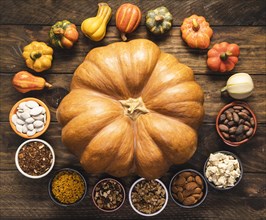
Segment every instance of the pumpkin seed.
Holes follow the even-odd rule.
[[[33,101],[28,101],[25,103],[28,108],[32,109],[39,106],[39,104],[37,102]]]

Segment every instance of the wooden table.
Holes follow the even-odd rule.
[[[239,0],[224,1],[220,0],[211,1],[173,0],[144,1],[131,1],[139,6],[143,13],[141,25],[135,32],[129,35],[129,39],[145,38],[154,41],[165,52],[171,53],[183,63],[191,67],[194,71],[197,82],[201,85],[205,93],[205,101],[204,105],[206,112],[203,125],[199,128],[199,143],[197,152],[189,162],[181,166],[174,166],[161,180],[168,186],[171,177],[178,171],[184,168],[193,168],[202,172],[204,163],[210,153],[220,150],[229,150],[236,154],[243,161],[244,175],[240,184],[232,190],[221,192],[210,188],[205,202],[199,207],[192,210],[180,208],[170,199],[166,209],[153,219],[266,219],[266,175],[265,171],[266,125],[266,97],[265,93],[266,77],[266,5],[264,0],[243,1]],[[108,26],[106,37],[100,42],[92,42],[81,33],[80,24],[85,18],[95,16],[97,9],[97,1],[87,0],[72,1],[68,0],[55,1],[31,0],[18,1],[14,0],[0,0],[0,35],[1,39],[0,80],[0,126],[1,130],[0,147],[0,219],[102,219],[138,219],[143,218],[132,210],[127,199],[122,208],[116,212],[109,214],[99,211],[93,204],[91,197],[92,188],[96,182],[105,176],[85,174],[89,188],[88,193],[84,201],[76,207],[63,208],[55,205],[48,196],[47,186],[52,174],[40,180],[27,179],[18,172],[15,166],[14,158],[17,147],[25,140],[19,137],[11,130],[8,120],[8,115],[11,108],[17,101],[25,97],[36,97],[45,101],[45,91],[22,94],[18,92],[12,87],[11,80],[15,72],[23,70],[32,71],[27,68],[21,54],[23,47],[34,40],[48,42],[48,32],[51,26],[58,20],[68,19],[77,25],[80,35],[77,45],[72,50],[63,50],[55,49],[52,69],[38,75],[45,77],[47,81],[54,85],[68,89],[74,71],[83,60],[85,56],[92,48],[120,41],[119,34],[115,26],[115,13],[122,1],[107,1],[112,9],[113,16]],[[225,84],[230,75],[239,72],[246,72],[252,75],[255,85],[255,90],[252,96],[246,100],[258,117],[258,129],[254,138],[245,145],[238,148],[227,147],[221,140],[215,131],[215,119],[218,112],[225,104],[233,101],[228,98],[221,97],[220,90]],[[205,16],[214,30],[211,46],[219,42],[226,41],[239,44],[241,49],[240,59],[234,70],[230,73],[223,74],[211,72],[206,66],[207,50],[198,50],[189,48],[182,40],[180,34],[180,26],[184,18],[194,13]],[[55,148],[56,158],[55,171],[61,168],[68,167],[80,168],[79,162],[63,145],[61,141],[61,129],[55,118],[55,112],[52,108],[52,121],[48,130],[41,138],[49,142]],[[156,37],[148,34],[145,26],[145,15],[147,11],[162,5],[168,6],[174,17],[174,27],[166,36]],[[125,184],[127,193],[130,186],[137,177],[133,176],[120,179]]]

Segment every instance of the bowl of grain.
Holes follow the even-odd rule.
[[[57,205],[65,207],[72,206],[79,204],[85,197],[87,193],[87,184],[85,179],[83,175],[78,171],[74,169],[70,168],[65,168],[58,170],[51,179],[48,185],[48,192],[51,199]]]
[[[209,185],[215,189],[220,190],[227,190],[231,189],[237,185],[238,185],[242,178],[243,174],[243,169],[242,164],[240,160],[236,155],[231,152],[227,151],[218,151],[214,153],[211,153],[207,160],[206,161],[204,167],[204,176]]]
[[[92,193],[92,198],[94,203],[96,207],[102,211],[107,212],[113,212],[121,208],[125,200],[125,190],[123,186],[118,180],[111,178],[107,178],[100,180],[94,187]]]
[[[54,166],[55,160],[55,154],[53,149],[50,144],[43,140],[39,139],[31,139],[22,143],[18,148],[15,155],[15,163],[17,168],[21,174],[29,178],[33,179],[37,179],[42,178],[50,173]]]
[[[159,179],[151,180],[146,180],[145,178],[141,178],[136,181],[133,184],[130,189],[129,194],[129,200],[130,204],[134,211],[140,215],[148,217],[149,216],[153,216],[157,215],[163,211],[167,204],[168,200],[168,194],[167,189],[163,183]]]
[[[9,119],[10,125],[14,132],[18,135],[24,138],[29,139],[37,138],[45,132],[49,126],[51,117],[50,112],[48,108],[45,103],[38,99],[30,97],[31,98],[25,98],[17,102],[12,108],[9,114]]]
[[[208,187],[207,183],[202,175],[202,174],[195,170],[191,169],[185,169],[175,174],[171,180],[169,187],[170,196],[175,203],[181,207],[186,208],[194,208],[202,204],[203,202],[206,198],[208,191]]]

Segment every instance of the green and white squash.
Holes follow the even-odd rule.
[[[152,33],[156,35],[160,35],[165,33],[171,29],[172,25],[173,17],[172,15],[166,7],[162,6],[153,10],[149,10],[146,16],[146,26],[148,30]]]

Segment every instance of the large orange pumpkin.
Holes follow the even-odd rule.
[[[163,175],[172,164],[182,164],[192,157],[197,147],[197,129],[204,115],[203,102],[204,96],[201,87],[195,82],[193,72],[189,67],[181,63],[173,56],[163,52],[151,41],[141,39],[128,42],[114,43],[104,47],[96,48],[89,52],[84,61],[76,70],[72,80],[70,93],[62,100],[57,112],[57,118],[62,127],[62,141],[80,160],[81,164],[86,171],[92,173],[99,173],[106,172],[114,176],[121,177],[134,173],[149,179],[157,178]]]

